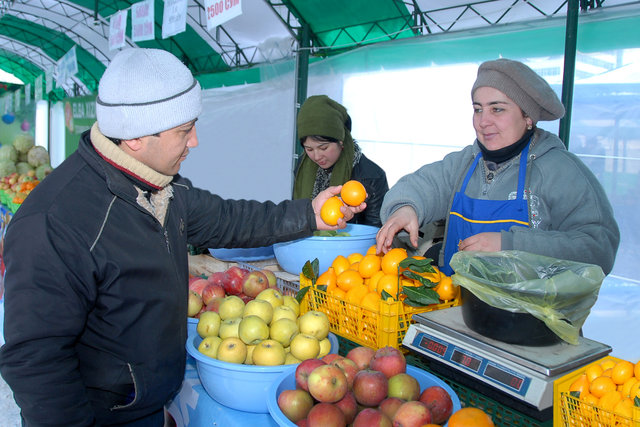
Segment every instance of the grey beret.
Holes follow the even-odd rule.
[[[481,64],[478,70],[477,77],[471,92],[472,98],[476,89],[484,86],[498,89],[514,101],[533,122],[554,120],[564,117],[565,109],[550,85],[541,77],[525,64],[517,61],[502,58],[495,60],[487,61]]]
[[[108,66],[99,82],[96,110],[98,127],[105,136],[121,139],[131,139],[155,134],[189,122],[197,118],[202,111],[201,94],[201,87],[190,71],[179,59],[169,52],[161,49],[129,48],[117,53]]]

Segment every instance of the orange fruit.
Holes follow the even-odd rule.
[[[344,291],[347,292],[352,288],[357,285],[364,285],[364,280],[357,271],[351,270],[346,270],[337,276],[337,286]]]
[[[343,300],[347,299],[346,298],[346,292],[336,286],[336,287],[330,289],[329,288],[327,292],[334,297]]]
[[[450,300],[454,299],[458,295],[459,287],[453,284],[450,276],[442,275],[439,283],[434,289],[442,300]]]
[[[343,184],[340,195],[343,202],[350,206],[358,206],[365,201],[366,197],[366,190],[362,183],[358,181],[354,180],[350,180]]]
[[[601,376],[596,378],[590,383],[589,392],[598,398],[601,398],[606,392],[611,391],[616,391],[616,386],[612,379],[605,376]]]
[[[361,261],[364,257],[364,255],[360,253],[359,253],[356,252],[352,253],[347,256],[347,260],[349,261],[349,264],[353,264],[353,263]]]
[[[368,248],[368,249],[365,254],[366,255],[372,254],[376,255],[377,253],[376,245],[375,244]]]
[[[494,427],[495,425],[488,414],[480,409],[472,407],[465,407],[452,414],[448,421],[448,427]]]
[[[333,196],[326,201],[321,208],[320,215],[321,219],[328,225],[337,225],[339,219],[344,217],[344,215],[340,209],[344,205],[342,201],[337,196]]]
[[[632,401],[633,400],[637,397],[640,398],[640,381],[639,381],[632,385],[629,391],[629,397]]]
[[[601,375],[601,376],[605,376],[611,378],[612,376],[613,368],[607,368],[609,369],[605,369]]]
[[[612,369],[612,373],[611,377],[615,384],[624,384],[626,381],[634,376],[634,364],[626,360],[621,360],[616,363]]]
[[[337,276],[334,269],[330,267],[316,279],[316,285],[326,285],[328,289],[330,287],[335,287],[337,283]]]
[[[603,372],[603,370],[600,364],[594,364],[589,366],[585,369],[585,373],[588,380],[590,382],[592,381],[599,376],[601,376]]]
[[[359,284],[361,285],[356,285],[349,290],[346,294],[346,301],[352,304],[360,304],[365,295],[369,293],[368,287],[363,284]]]
[[[393,248],[386,253],[382,258],[381,265],[381,269],[387,274],[393,274],[397,275],[399,272],[398,268],[398,264],[408,256],[406,250],[403,248]]]
[[[582,374],[571,384],[569,388],[569,392],[576,391],[580,393],[581,399],[585,395],[589,393],[589,389],[590,383],[586,374]]]
[[[638,381],[635,377],[631,377],[623,384],[620,390],[624,398],[625,397],[629,397],[631,389]]]
[[[614,390],[605,392],[600,398],[599,397],[598,406],[608,411],[612,412],[616,404],[622,400],[621,392]]]
[[[600,362],[600,364],[603,370],[604,371],[615,366],[616,362],[615,360],[611,359],[607,359]]]
[[[358,272],[359,270],[359,262],[355,262],[350,265],[349,269]]]
[[[380,270],[381,258],[374,254],[366,255],[360,260],[358,270],[360,274],[363,278],[369,278],[371,277]]]
[[[336,274],[336,275],[340,275],[345,270],[349,269],[351,263],[350,263],[346,257],[342,255],[338,255],[333,261],[331,266],[334,270]]]
[[[628,398],[621,399],[614,407],[613,412],[618,415],[631,419],[633,418],[633,411],[634,403]],[[627,423],[621,423],[621,425],[625,425]]]
[[[634,366],[634,375],[639,381],[640,379],[640,361],[638,361]]]
[[[378,270],[374,275],[369,278],[368,287],[371,292],[377,292],[377,284],[380,278],[384,276],[385,274],[382,270]]]
[[[360,303],[364,308],[376,313],[379,312],[379,306],[381,298],[376,292],[368,292],[362,299]]]
[[[380,296],[384,290],[393,297],[398,299],[399,289],[399,276],[395,274],[386,274],[378,280],[376,290]]]

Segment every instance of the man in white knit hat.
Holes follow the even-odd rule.
[[[181,163],[198,142],[194,125],[201,111],[201,88],[186,66],[167,51],[135,48],[118,52],[100,80],[96,104],[97,123],[81,137],[78,150],[53,171],[29,196],[9,224],[5,244],[5,344],[0,351],[0,373],[13,390],[25,426],[55,425],[64,426],[119,425],[136,426],[163,426],[164,418],[163,406],[178,391],[184,376],[188,283],[187,244],[197,247],[255,247],[312,235],[313,230],[340,228],[365,206],[344,210],[345,218],[333,227],[322,222],[319,213],[322,203],[341,189],[333,186],[313,200],[287,201],[280,203],[226,200],[194,186],[178,173]]]

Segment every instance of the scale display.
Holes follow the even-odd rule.
[[[529,386],[531,382],[531,378],[516,372],[498,363],[489,360],[468,350],[459,347],[454,344],[446,342],[424,332],[419,332],[414,340],[418,347],[435,356],[443,360],[456,365],[474,373],[488,380],[498,384],[521,396],[526,395]]]

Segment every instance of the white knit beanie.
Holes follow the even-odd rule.
[[[98,126],[102,134],[111,138],[124,139],[131,139],[155,134],[189,122],[197,118],[202,111],[201,96],[201,87],[188,68],[174,55],[164,50],[158,49],[129,48],[121,51],[115,56],[100,79],[96,104],[96,111]]]

